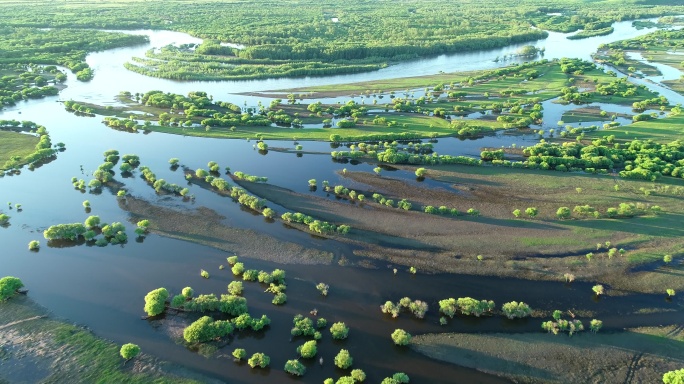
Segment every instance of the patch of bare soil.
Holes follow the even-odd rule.
[[[412,348],[430,357],[504,377],[520,383],[661,383],[663,373],[680,368],[684,365],[684,343],[677,341],[675,334],[654,336],[662,329],[656,328],[642,328],[619,333],[584,333],[571,336],[540,333],[510,334],[428,334],[412,338]]]
[[[133,223],[144,218],[151,221],[150,231],[164,236],[191,241],[240,255],[247,255],[251,258],[274,261],[285,264],[330,264],[333,259],[333,254],[327,251],[278,240],[270,236],[250,230],[226,226],[221,222],[224,218],[214,211],[204,207],[200,207],[194,211],[183,211],[157,206],[145,201],[130,196],[120,202],[120,207],[131,214]]]

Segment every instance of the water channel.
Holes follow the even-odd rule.
[[[101,124],[99,118],[78,117],[65,111],[59,100],[74,100],[114,106],[119,91],[144,92],[155,89],[181,94],[201,90],[213,95],[215,99],[253,105],[266,98],[238,95],[246,91],[264,91],[324,84],[334,84],[498,67],[512,62],[494,62],[494,58],[515,53],[520,44],[494,50],[445,55],[398,64],[373,72],[350,75],[245,81],[183,82],[150,78],[125,70],[121,64],[153,47],[201,42],[187,34],[165,31],[129,31],[149,36],[150,44],[95,53],[86,59],[97,75],[90,83],[77,82],[71,73],[60,96],[25,102],[0,112],[1,119],[30,120],[47,127],[54,143],[64,142],[68,148],[54,161],[32,171],[25,169],[17,176],[0,178],[0,198],[23,206],[23,211],[2,209],[12,217],[10,227],[0,229],[0,275],[19,276],[30,289],[30,296],[57,315],[90,327],[96,334],[119,343],[135,342],[146,352],[234,383],[287,382],[291,379],[280,369],[286,360],[296,357],[295,348],[302,340],[289,341],[292,316],[315,309],[330,322],[345,321],[351,328],[349,341],[333,343],[327,333],[318,350],[327,364],[307,363],[309,371],[302,381],[312,383],[346,374],[333,366],[332,358],[340,348],[349,348],[358,368],[364,369],[373,383],[397,371],[405,371],[415,383],[483,382],[496,383],[504,380],[472,370],[430,360],[412,351],[393,346],[388,335],[397,327],[415,334],[434,332],[521,332],[538,330],[538,320],[511,322],[499,317],[477,319],[457,318],[444,327],[438,326],[437,301],[444,298],[469,296],[495,300],[498,304],[515,299],[540,309],[581,308],[596,312],[612,332],[626,327],[675,322],[680,314],[674,311],[648,315],[630,315],[639,308],[668,308],[673,305],[651,295],[629,295],[592,301],[589,283],[572,284],[454,275],[411,275],[402,269],[396,276],[388,265],[375,263],[376,269],[332,265],[312,266],[284,266],[245,257],[247,268],[288,270],[288,304],[276,308],[257,283],[244,283],[251,315],[267,314],[273,323],[263,335],[241,334],[215,356],[206,358],[175,343],[167,333],[140,320],[145,292],[163,286],[174,292],[191,285],[199,293],[222,293],[232,277],[228,269],[219,272],[218,265],[225,263],[226,252],[178,240],[151,235],[141,243],[130,240],[126,245],[100,248],[83,245],[63,248],[47,246],[41,232],[50,225],[82,221],[88,216],[80,203],[90,199],[93,212],[107,222],[128,222],[128,217],[110,191],[84,194],[72,188],[70,177],[87,179],[101,161],[104,150],[112,149],[135,154],[161,178],[184,186],[182,171],[169,169],[168,158],[177,157],[190,169],[204,167],[211,160],[252,175],[268,176],[270,183],[302,193],[326,194],[308,191],[308,178],[338,182],[340,168],[371,171],[373,164],[338,164],[329,159],[330,143],[304,142],[304,150],[323,153],[298,155],[274,151],[262,156],[245,140],[221,140],[158,134],[136,134],[112,130]],[[193,185],[194,202],[157,194],[139,177],[121,179],[132,195],[180,211],[206,205],[227,218],[223,222],[308,246],[329,250],[338,258],[354,258],[349,246],[330,240],[322,240],[241,210],[237,204]],[[600,44],[647,34],[651,29],[635,30],[629,21],[614,23],[614,34],[571,41],[557,32],[533,44],[545,48],[545,59],[573,56],[588,59]],[[434,147],[441,154],[478,156],[480,148],[535,144],[539,135],[510,135],[502,132],[476,140],[440,139]],[[406,296],[427,301],[431,307],[425,320],[413,320],[407,313],[394,320],[379,312],[379,304]],[[234,364],[226,354],[238,347],[270,354],[272,369],[261,371]],[[331,285],[331,294],[323,299],[313,287],[322,280]],[[26,244],[37,238],[44,246],[36,253],[26,251]],[[564,109],[544,105],[554,122]],[[396,171],[391,175],[416,183],[410,172]],[[270,146],[292,148],[292,141],[271,142]],[[200,267],[213,275],[208,281],[199,276]],[[611,112],[620,112],[620,106],[601,106]],[[347,101],[349,97],[322,101]]]

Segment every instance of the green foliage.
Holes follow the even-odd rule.
[[[502,311],[507,318],[511,319],[528,317],[532,312],[530,306],[523,302],[519,302],[513,301],[502,305]]]
[[[245,270],[242,275],[243,280],[248,281],[257,281],[258,277],[258,271],[254,269],[249,269],[251,270]]]
[[[339,353],[335,356],[334,360],[334,364],[339,368],[343,369],[347,369],[352,366],[353,362],[353,359],[350,354],[348,350],[344,349],[341,349]]]
[[[684,368],[681,369],[667,372],[664,374],[662,379],[664,384],[683,384],[684,382]]]
[[[299,353],[302,358],[314,358],[317,352],[317,341],[313,340],[305,342],[302,346],[297,347],[297,353]]]
[[[190,287],[186,287],[182,289],[182,295],[187,299],[191,299],[194,294],[194,290]]]
[[[290,374],[297,376],[302,376],[304,375],[306,371],[306,367],[298,360],[289,360],[285,363],[284,370],[284,371]]]
[[[316,322],[316,327],[320,329],[321,328],[323,328],[327,326],[327,321],[326,319],[321,317],[322,318],[318,318]]]
[[[215,321],[210,316],[204,316],[202,317],[185,328],[183,332],[183,336],[186,342],[191,343],[200,343],[209,341],[226,336],[233,332],[233,326],[230,321],[219,320]]]
[[[15,277],[7,276],[0,279],[0,302],[8,299],[16,294],[18,290],[24,286],[20,279]]]
[[[229,283],[227,288],[229,293],[232,295],[241,295],[243,291],[243,283],[239,281],[231,281],[233,282]]]
[[[312,336],[315,334],[316,330],[315,331],[313,320],[302,315],[300,313],[294,317],[293,322],[293,327],[291,330],[291,336]]]
[[[75,241],[82,235],[86,232],[86,228],[83,224],[79,223],[75,223],[71,224],[60,224],[51,226],[44,231],[44,237],[48,240],[56,240],[61,239]]]
[[[360,369],[355,369],[351,371],[350,375],[354,382],[361,382],[365,381],[366,377],[366,375],[364,371]]]
[[[140,352],[140,348],[137,344],[128,343],[121,346],[120,353],[121,357],[127,360],[129,360],[135,358]]]
[[[327,296],[329,291],[329,285],[326,284],[321,282],[316,285],[316,289],[324,296]]]
[[[469,297],[456,299],[452,298],[441,300],[439,302],[440,312],[452,319],[458,309],[465,315],[474,315],[478,317],[486,313],[490,313],[495,308],[495,304],[493,301],[481,300],[476,300]]]
[[[401,329],[396,329],[391,335],[391,337],[395,344],[398,345],[404,346],[409,344],[411,340],[412,336],[407,332]]]
[[[35,240],[33,240],[29,242],[28,247],[29,250],[35,251],[39,250],[40,246],[40,245],[39,241]]]
[[[238,260],[238,256],[235,255],[227,257],[227,263],[230,265],[234,265],[236,264]]]
[[[592,291],[598,296],[604,294],[604,288],[602,285],[598,284],[592,287]]]
[[[201,277],[206,278],[204,279],[209,279],[210,275],[206,270],[201,269],[200,273]]]
[[[333,339],[339,339],[337,340],[346,339],[348,336],[349,329],[344,322],[336,322],[330,327],[330,331],[332,335]]]
[[[149,292],[145,297],[145,304],[144,309],[148,316],[155,316],[160,314],[164,311],[165,307],[165,303],[169,296],[168,291],[164,288],[159,288]]]
[[[245,270],[244,265],[244,264],[240,262],[236,262],[232,267],[231,270],[233,274],[237,276],[242,275]]]
[[[240,348],[236,348],[232,353],[232,355],[236,361],[239,361],[243,359],[247,356],[245,349]]]
[[[566,219],[570,217],[571,215],[571,210],[567,207],[561,207],[557,210],[556,214],[559,219]]]
[[[599,331],[602,327],[603,326],[603,322],[601,320],[593,319],[590,322],[590,330],[595,333]]]
[[[267,355],[263,353],[255,353],[248,359],[248,363],[251,368],[255,368],[258,367],[263,368],[267,368],[270,363],[270,357]]]
[[[287,301],[287,296],[285,293],[281,292],[275,294],[273,300],[272,299],[272,304],[277,305],[282,305],[286,303]]]

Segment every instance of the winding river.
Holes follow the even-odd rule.
[[[42,232],[48,225],[82,221],[88,216],[80,204],[87,198],[103,221],[128,223],[128,216],[111,193],[83,194],[73,189],[69,180],[74,176],[87,181],[107,148],[140,155],[143,163],[168,182],[186,184],[181,172],[169,169],[167,159],[177,156],[186,167],[197,168],[212,160],[250,174],[267,176],[271,183],[303,193],[310,193],[307,179],[329,180],[333,185],[342,166],[370,172],[372,164],[342,165],[331,161],[329,155],[270,152],[264,157],[244,140],[219,140],[159,134],[132,134],[103,127],[98,118],[78,117],[65,111],[58,98],[115,106],[119,91],[144,92],[155,89],[182,94],[202,89],[220,100],[253,105],[266,98],[238,95],[246,91],[264,91],[325,84],[335,84],[489,68],[511,64],[493,60],[516,52],[520,45],[485,51],[444,55],[397,64],[375,72],[347,75],[246,81],[184,82],[150,78],[125,70],[122,64],[134,56],[143,56],[148,49],[169,44],[198,43],[202,40],[178,32],[141,30],[126,32],[149,36],[150,44],[89,54],[87,60],[97,73],[91,82],[81,83],[71,73],[60,96],[26,102],[0,112],[0,119],[32,120],[47,127],[54,142],[64,142],[68,148],[55,161],[31,171],[24,169],[20,176],[0,178],[0,195],[5,201],[23,204],[23,212],[10,211],[11,226],[0,229],[0,275],[18,275],[31,290],[31,297],[57,315],[90,327],[95,333],[119,343],[138,342],[144,351],[230,382],[242,383],[275,382],[291,380],[280,370],[286,359],[295,358],[295,348],[300,342],[288,342],[292,316],[315,308],[330,321],[346,321],[351,328],[349,341],[339,344],[326,339],[318,348],[328,363],[341,347],[348,348],[373,383],[401,369],[417,383],[480,382],[495,383],[503,380],[468,369],[433,361],[411,351],[393,347],[388,336],[394,328],[403,328],[411,333],[444,332],[529,331],[539,329],[536,321],[509,322],[498,318],[453,320],[447,327],[437,326],[436,303],[445,296],[487,297],[498,302],[522,300],[539,309],[550,310],[557,307],[581,307],[599,313],[611,329],[676,321],[679,312],[632,316],[625,316],[642,307],[663,308],[673,305],[648,295],[613,296],[598,303],[591,300],[589,284],[581,283],[568,286],[558,283],[449,275],[393,275],[386,265],[377,265],[378,270],[337,266],[287,266],[289,303],[281,309],[270,304],[257,284],[244,284],[252,315],[266,314],[274,321],[264,336],[237,336],[228,348],[245,347],[249,352],[262,351],[271,356],[273,369],[259,372],[235,365],[221,353],[207,359],[172,342],[167,334],[140,320],[143,294],[162,285],[175,292],[188,285],[200,293],[223,292],[232,277],[217,270],[228,254],[206,247],[150,234],[142,243],[131,241],[124,246],[55,248],[44,245],[38,253],[27,253],[26,243],[37,238],[45,245]],[[331,251],[336,260],[354,257],[349,246],[330,240],[324,241],[242,211],[235,203],[194,186],[195,203],[157,195],[139,177],[121,179],[133,195],[166,207],[183,210],[205,205],[219,212],[231,226],[257,230],[275,237]],[[614,23],[614,34],[579,40],[567,40],[563,34],[553,33],[533,45],[545,49],[545,59],[571,56],[586,59],[602,44],[650,33],[649,29],[635,30],[629,21]],[[539,139],[534,135],[513,136],[500,133],[478,140],[442,139],[435,147],[441,153],[478,155],[479,148],[514,144],[531,145]],[[427,301],[432,309],[425,320],[415,320],[406,315],[394,320],[377,311],[379,304],[405,296]],[[331,363],[321,366],[309,363],[304,382],[320,382],[327,377],[341,376]],[[312,285],[323,280],[332,286],[331,295],[322,301]],[[248,268],[272,270],[283,266],[247,258]],[[305,151],[329,152],[329,143],[303,143]],[[398,170],[392,175],[416,183],[412,174]],[[209,270],[213,277],[207,281],[199,276],[200,267]],[[292,147],[292,142],[272,142],[271,147]],[[650,88],[659,85],[645,81]]]

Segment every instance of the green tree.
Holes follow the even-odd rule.
[[[8,299],[17,293],[17,291],[24,286],[20,279],[15,277],[7,276],[0,279],[0,302]]]
[[[162,313],[165,308],[165,303],[169,295],[167,290],[162,287],[149,292],[145,297],[145,304],[144,309],[146,313],[150,316],[155,316]]]
[[[284,371],[290,374],[297,376],[302,376],[304,375],[306,371],[306,367],[298,360],[289,360],[285,363],[284,370]]]
[[[123,358],[127,361],[132,359],[139,355],[140,351],[140,347],[138,345],[130,343],[127,343],[122,346],[120,350],[120,354],[122,358]]]
[[[558,218],[562,220],[570,218],[571,214],[571,210],[567,207],[561,207],[557,210],[556,214]]]
[[[538,213],[538,209],[534,207],[528,207],[525,211],[525,212],[528,216],[532,218],[536,217]]]
[[[396,329],[391,335],[391,337],[395,344],[404,346],[409,344],[411,340],[412,336],[407,332],[401,329]]]
[[[248,363],[251,368],[259,367],[263,368],[267,368],[270,363],[270,357],[267,355],[263,353],[255,353],[249,358]]]
[[[313,340],[305,342],[302,346],[297,347],[297,351],[303,359],[304,358],[314,358],[317,352],[317,341]]]
[[[684,384],[684,368],[681,368],[683,369],[672,371],[670,371],[664,374],[662,379],[664,384]]]
[[[236,361],[239,361],[245,358],[247,354],[245,350],[245,349],[240,348],[236,348],[232,353],[232,355]]]
[[[353,359],[349,353],[349,351],[345,349],[341,349],[339,353],[335,356],[334,360],[334,364],[339,368],[343,369],[347,369],[352,366],[353,362]]]
[[[366,377],[366,375],[364,371],[360,369],[356,369],[352,370],[350,375],[354,382],[361,382],[365,381]]]
[[[237,276],[242,275],[245,269],[244,266],[244,264],[240,262],[236,262],[232,267],[231,270],[233,274]]]
[[[346,339],[348,336],[349,329],[344,322],[336,322],[330,327],[330,331],[332,335],[333,339],[339,339],[337,340]]]
[[[40,245],[39,241],[35,240],[33,240],[29,242],[28,247],[29,250],[35,251],[39,250],[40,246]]]
[[[415,170],[415,175],[420,178],[424,177],[427,172],[428,171],[424,168],[419,168]]]
[[[604,294],[604,287],[601,285],[599,284],[592,287],[593,292],[598,296]]]
[[[232,295],[241,295],[243,291],[243,283],[239,281],[231,281],[233,282],[229,283],[227,288],[228,292]]]

